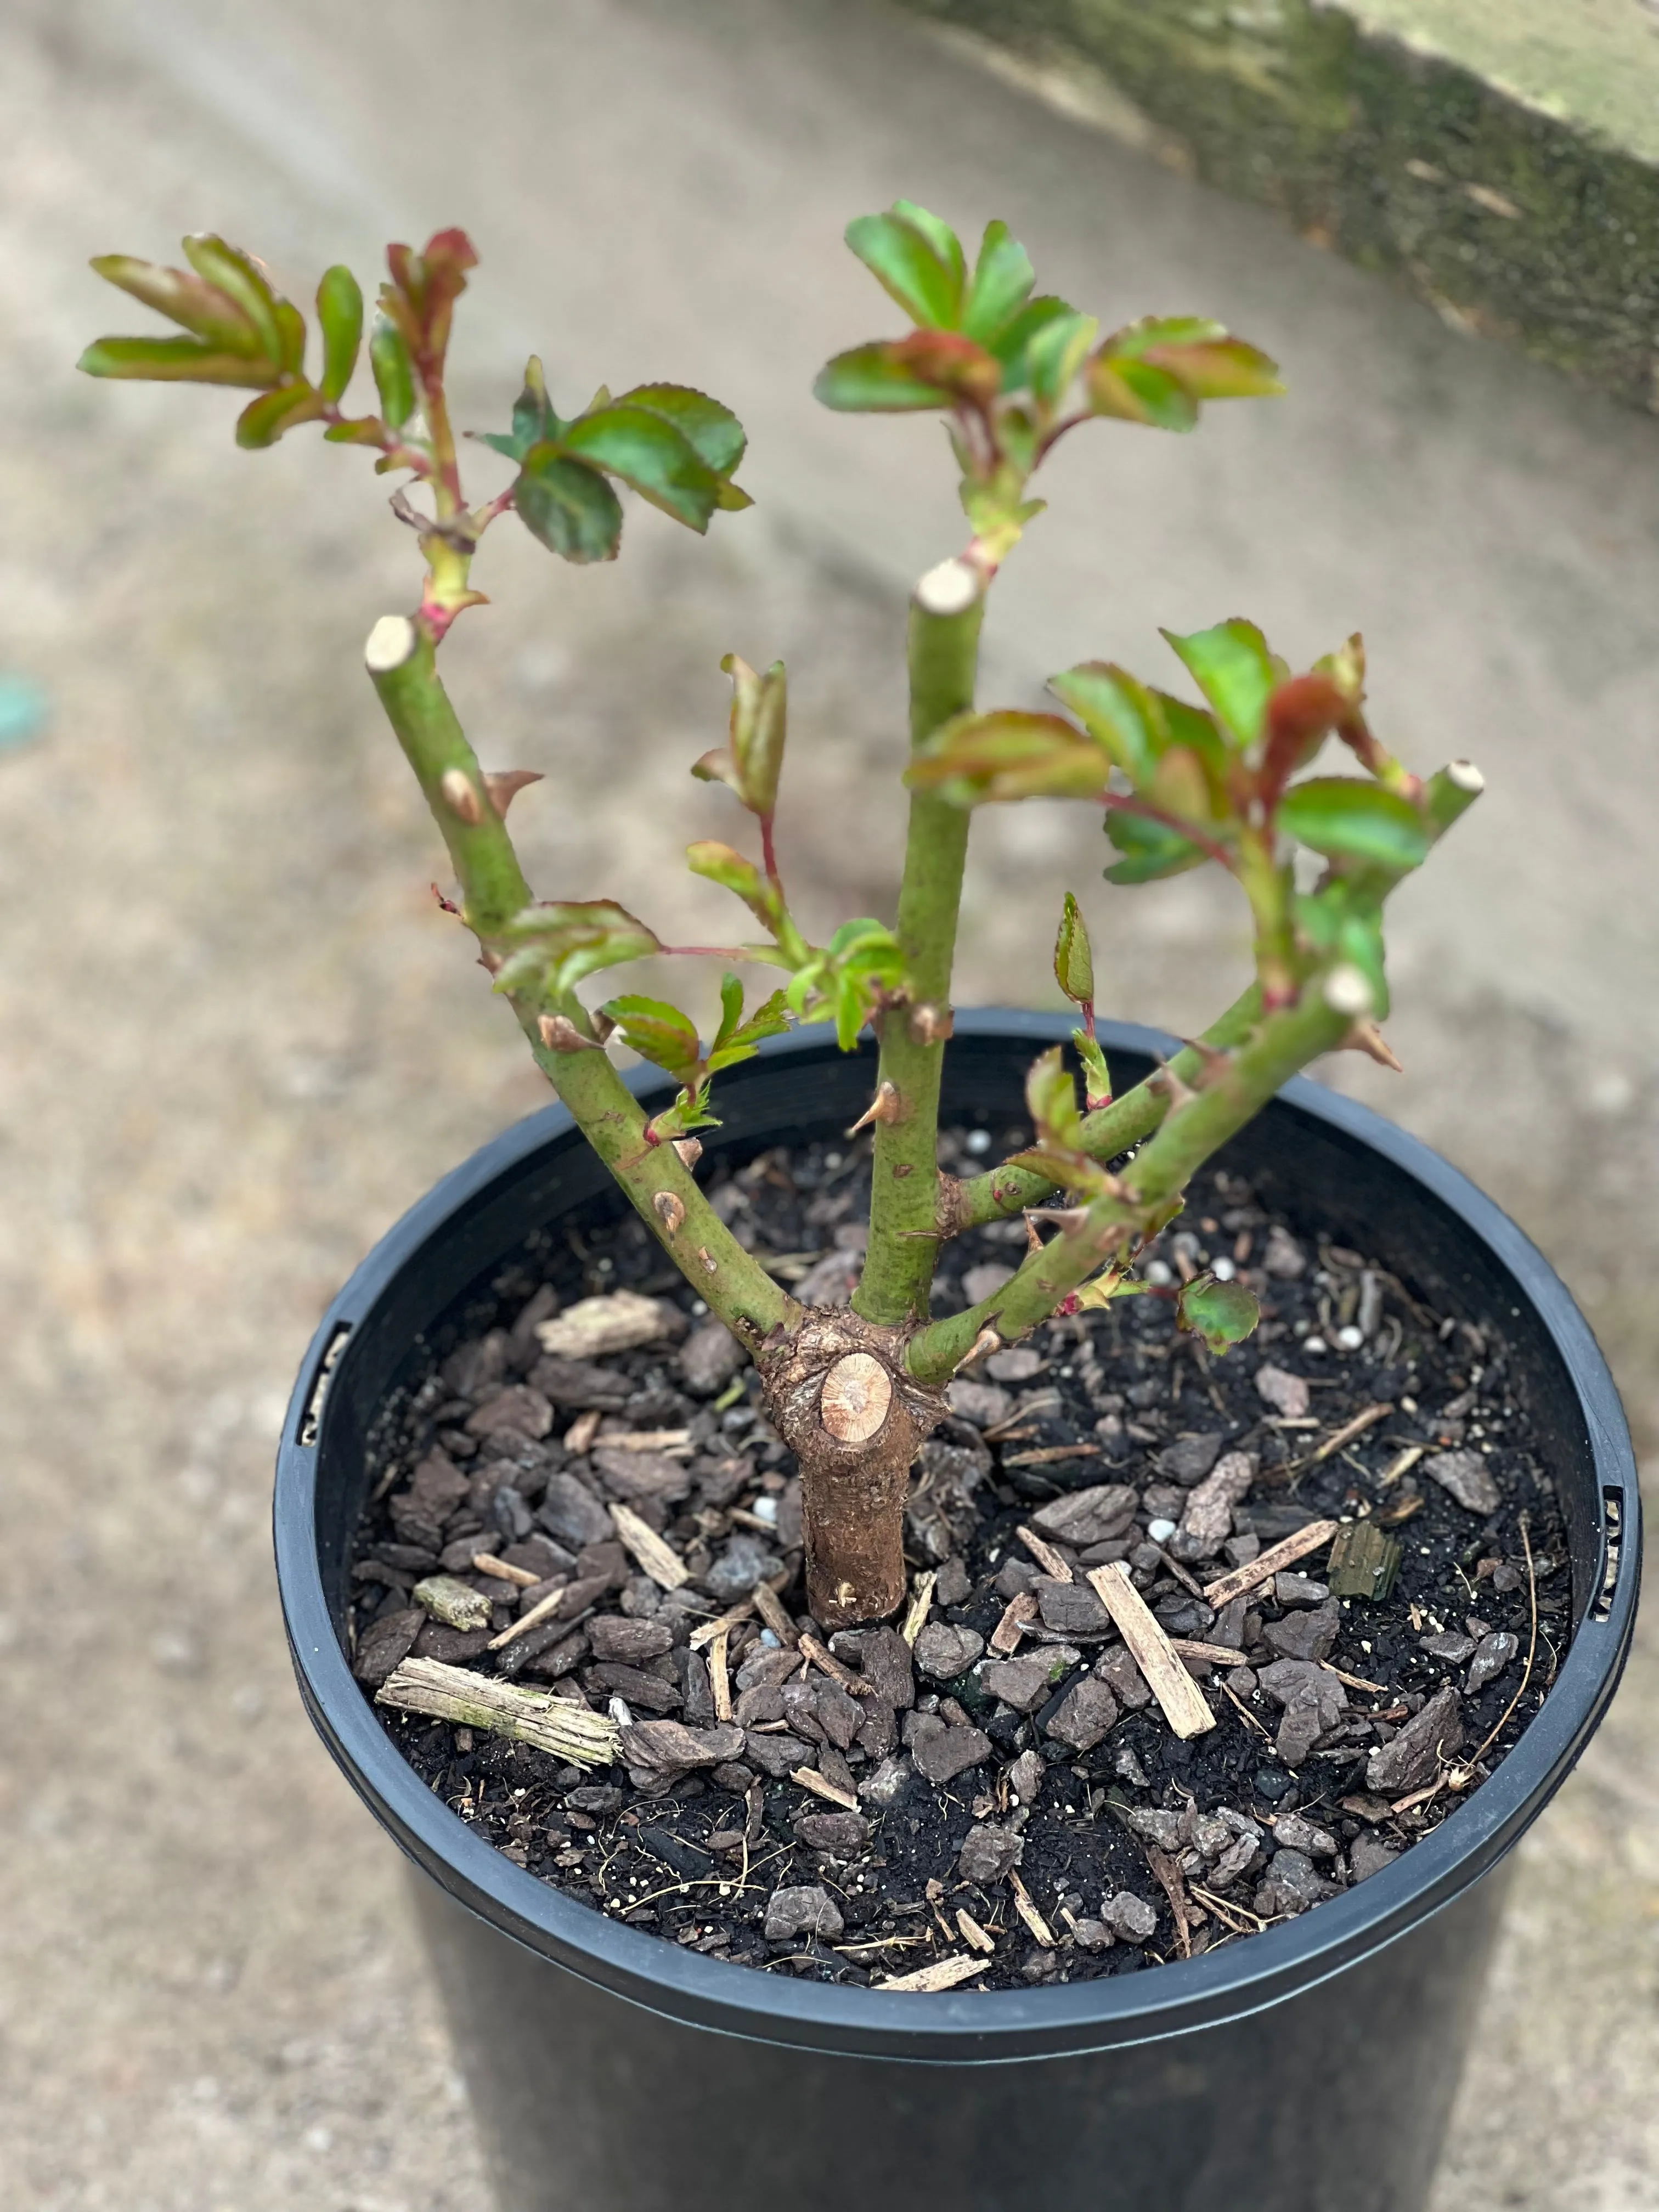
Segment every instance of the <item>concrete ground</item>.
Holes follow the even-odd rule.
[[[166,256],[185,228],[222,226],[303,296],[323,263],[459,219],[485,256],[461,325],[461,419],[499,423],[532,343],[568,402],[605,377],[707,382],[750,425],[757,508],[697,543],[641,513],[617,568],[573,573],[505,527],[480,564],[497,607],[469,616],[449,650],[452,684],[490,761],[556,771],[514,816],[544,889],[619,896],[680,933],[720,926],[714,895],[678,876],[678,848],[731,820],[684,768],[720,732],[723,650],[791,660],[795,735],[783,854],[811,916],[882,908],[897,812],[853,809],[854,770],[896,762],[904,584],[960,536],[936,431],[829,417],[806,395],[817,362],[893,319],[836,239],[846,216],[908,192],[969,225],[1006,212],[1051,283],[1112,316],[1194,307],[1220,313],[1285,360],[1294,399],[1217,412],[1194,441],[1105,428],[1084,445],[998,592],[987,696],[1025,697],[1048,670],[1102,652],[1158,672],[1155,631],[1249,611],[1297,658],[1364,625],[1380,725],[1419,763],[1472,752],[1491,793],[1401,905],[1395,935],[1402,1079],[1345,1061],[1334,1073],[1470,1168],[1542,1242],[1582,1296],[1618,1368],[1643,1447],[1659,1444],[1659,908],[1653,608],[1659,604],[1659,427],[1458,337],[1389,290],[981,75],[908,21],[829,0],[479,0],[461,29],[431,0],[356,13],[301,0],[278,12],[205,0],[14,0],[0,24],[0,666],[50,688],[50,732],[0,761],[0,1631],[7,1669],[0,2102],[8,2203],[86,2212],[469,2212],[484,2205],[478,2152],[408,1923],[395,1861],[310,1736],[289,1683],[268,1564],[269,1461],[290,1374],[325,1299],[370,1242],[448,1164],[540,1099],[539,1082],[429,896],[434,842],[357,670],[363,633],[414,589],[411,555],[362,459],[296,437],[271,455],[237,454],[225,396],[92,386],[68,372],[87,336],[139,322],[83,270],[97,250]],[[1637,2212],[1659,2201],[1659,1638],[1650,1632],[1596,1747],[1524,1847],[1505,1946],[1449,2145],[1437,2212]],[[1187,1029],[1230,996],[1243,961],[1237,915],[1191,878],[1130,897],[1100,886],[1097,830],[1048,806],[981,823],[958,998],[1041,1000],[1060,890],[1085,896],[1113,1010]]]

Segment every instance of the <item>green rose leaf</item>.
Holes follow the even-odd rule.
[[[721,981],[722,1019],[706,1062],[712,1073],[754,1056],[762,1040],[787,1031],[789,1026],[784,990],[776,990],[745,1019],[743,1013],[743,989],[739,978],[728,972]]]
[[[641,386],[620,396],[617,405],[640,407],[667,422],[680,433],[708,469],[720,477],[729,477],[741,460],[746,447],[746,434],[733,413],[708,395],[693,388],[663,383]]]
[[[1098,331],[1097,318],[1074,313],[1050,319],[1031,338],[1025,351],[1026,381],[1036,399],[1046,407],[1057,406],[1078,374]]]
[[[994,219],[985,229],[962,318],[962,328],[968,336],[989,347],[1027,300],[1035,282],[1035,271],[1023,246],[1013,238],[1006,222]]]
[[[1031,346],[1051,324],[1070,318],[1076,313],[1068,303],[1055,295],[1042,295],[1027,301],[994,337],[983,341],[1004,366],[1003,391],[1012,392],[1028,387],[1030,380],[1029,355]]]
[[[1079,1152],[1082,1146],[1082,1118],[1078,1107],[1074,1079],[1064,1063],[1063,1048],[1056,1044],[1040,1056],[1029,1071],[1025,1088],[1026,1104],[1041,1146]]]
[[[371,366],[384,418],[393,428],[402,428],[414,412],[416,399],[413,371],[409,351],[401,333],[385,317],[378,317],[371,336],[369,351]]]
[[[624,517],[617,495],[603,476],[581,462],[561,458],[553,446],[534,447],[515,485],[514,507],[526,527],[549,549],[574,563],[611,560],[617,554]]]
[[[1261,732],[1268,699],[1288,671],[1269,651],[1261,630],[1254,624],[1236,617],[1202,632],[1183,636],[1164,630],[1161,633],[1192,674],[1224,727],[1241,747],[1254,743]]]
[[[192,337],[149,338],[112,336],[99,339],[84,349],[76,366],[82,373],[105,379],[193,382],[262,390],[276,384],[283,372],[269,359],[225,350]]]
[[[1113,1092],[1109,1071],[1098,1040],[1079,1029],[1073,1032],[1073,1042],[1083,1067],[1087,1109],[1091,1111],[1112,1103]]]
[[[1149,784],[1167,738],[1162,718],[1147,688],[1122,668],[1102,661],[1082,664],[1049,679],[1048,689],[1077,715],[1093,740],[1103,748],[1138,790]]]
[[[318,287],[316,306],[325,349],[320,391],[325,401],[337,402],[347,388],[356,368],[362,331],[363,302],[361,289],[349,269],[338,264],[326,270]]]
[[[1328,857],[1371,861],[1396,871],[1414,868],[1425,858],[1431,839],[1419,810],[1401,796],[1374,783],[1346,777],[1316,777],[1291,787],[1279,801],[1276,820],[1288,835]]]
[[[296,366],[287,359],[288,344],[279,318],[277,295],[250,256],[211,233],[185,237],[182,249],[198,276],[234,301],[256,334],[261,349],[270,360],[285,367]]]
[[[1202,848],[1170,826],[1113,808],[1106,813],[1105,830],[1109,841],[1125,857],[1103,872],[1106,881],[1126,886],[1162,879],[1200,865],[1206,856]]]
[[[568,424],[558,450],[565,456],[580,459],[618,477],[655,507],[702,534],[719,501],[720,481],[682,432],[663,416],[642,407],[613,402]]]
[[[605,1001],[602,1011],[617,1024],[623,1044],[681,1082],[690,1082],[702,1074],[703,1065],[699,1036],[689,1017],[670,1003],[640,995],[625,995]]]
[[[302,380],[286,384],[259,396],[245,409],[237,422],[235,434],[238,445],[248,450],[270,447],[289,429],[320,416],[325,404],[322,394]]]
[[[1200,1335],[1211,1352],[1221,1353],[1253,1334],[1261,1319],[1260,1305],[1254,1293],[1237,1280],[1222,1281],[1206,1273],[1182,1286],[1177,1302],[1177,1319],[1180,1328]]]
[[[1115,359],[1098,353],[1088,364],[1087,389],[1091,412],[1097,416],[1127,420],[1173,432],[1186,432],[1196,427],[1199,404],[1188,387],[1172,372],[1137,359]]]
[[[226,292],[194,274],[118,253],[94,257],[89,264],[97,274],[219,350],[253,356],[264,353],[259,331],[238,303]]]
[[[961,246],[942,222],[902,201],[891,212],[855,218],[846,228],[845,241],[900,307],[919,325],[945,329],[956,328],[961,308],[964,275]]]

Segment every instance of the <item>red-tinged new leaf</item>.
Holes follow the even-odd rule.
[[[1002,368],[995,356],[969,337],[952,331],[922,329],[892,344],[892,356],[924,384],[980,407],[988,406],[1001,388]]]
[[[686,848],[686,862],[694,873],[714,882],[738,897],[769,931],[778,927],[783,912],[778,896],[758,868],[726,843],[713,840],[696,842]],[[705,774],[704,764],[700,762],[692,773]]]
[[[837,411],[913,411],[947,408],[953,403],[951,392],[930,382],[905,358],[901,341],[879,341],[859,346],[835,356],[818,372],[812,392],[820,403]]]
[[[1170,347],[1189,347],[1226,338],[1225,325],[1207,318],[1146,316],[1111,333],[1103,344],[1102,354],[1132,359],[1141,357],[1152,349]]]
[[[783,662],[776,662],[762,676],[734,653],[725,656],[720,665],[733,680],[729,749],[704,755],[692,768],[692,774],[703,781],[721,781],[731,787],[746,808],[763,819],[775,811],[787,730],[787,678]]]
[[[258,331],[238,304],[228,294],[194,274],[118,253],[94,257],[89,264],[97,274],[219,350],[245,356],[263,354]]]
[[[1146,349],[1143,360],[1171,374],[1200,401],[1284,395],[1285,388],[1275,362],[1258,349],[1234,337],[1204,343],[1160,344]]]
[[[958,246],[957,264],[943,254],[926,229],[904,215],[896,211],[856,218],[846,228],[846,243],[913,321],[921,325],[948,329],[957,326],[963,289]]]
[[[1091,944],[1087,928],[1073,893],[1065,893],[1061,919],[1054,947],[1054,970],[1060,988],[1069,1000],[1082,1006],[1091,1006],[1096,994]]]
[[[662,948],[650,928],[612,901],[544,902],[521,911],[501,933],[507,941],[518,946],[495,974],[495,988],[501,993],[537,987],[556,997],[569,993],[588,973],[645,957]]]
[[[1026,380],[1036,399],[1045,408],[1054,408],[1062,400],[1080,371],[1098,331],[1098,319],[1079,313],[1051,318],[1032,337],[1025,350]]]
[[[1139,791],[1149,785],[1165,739],[1163,726],[1146,687],[1123,669],[1113,664],[1093,662],[1079,665],[1051,678],[1047,687],[1079,718],[1093,740],[1102,746]]]
[[[1425,858],[1431,839],[1420,810],[1402,797],[1372,782],[1342,777],[1319,777],[1291,787],[1279,801],[1277,823],[1285,833],[1327,857],[1373,862],[1392,869],[1413,869]]]
[[[81,372],[104,379],[198,383],[261,391],[276,383],[282,373],[276,362],[266,358],[223,352],[192,337],[142,338],[112,336],[96,341],[84,350],[76,365]]]
[[[904,779],[911,787],[934,790],[956,805],[965,805],[1035,797],[1095,797],[1103,791],[1112,763],[1100,745],[1059,716],[1000,710],[988,714],[963,714],[944,725],[914,761]]]

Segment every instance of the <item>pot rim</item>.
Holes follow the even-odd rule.
[[[815,1984],[702,1957],[612,1920],[513,1863],[436,1799],[397,1750],[349,1669],[325,1598],[317,1553],[318,1480],[332,1352],[343,1367],[396,1277],[495,1182],[562,1139],[582,1142],[566,1109],[555,1103],[508,1128],[442,1179],[376,1243],[331,1305],[307,1351],[283,1425],[274,1498],[274,1545],[284,1622],[301,1697],[323,1741],[359,1796],[404,1852],[459,1903],[534,1953],[655,2013],[719,2032],[838,2054],[936,2062],[987,2063],[1082,2054],[1146,2042],[1243,2018],[1356,1965],[1462,1893],[1510,1850],[1571,1771],[1610,1703],[1631,1646],[1639,1579],[1640,1502],[1629,1430],[1605,1358],[1564,1283],[1522,1231],[1468,1178],[1415,1138],[1359,1103],[1298,1076],[1267,1110],[1308,1119],[1380,1158],[1437,1200],[1530,1303],[1559,1355],[1582,1419],[1602,1505],[1594,1592],[1546,1702],[1498,1769],[1430,1835],[1355,1888],[1243,1942],[1146,1972],[1021,1991],[899,1993]],[[1063,1017],[993,1008],[957,1013],[955,1036],[981,1052],[1063,1042],[1073,1025]],[[841,1060],[832,1034],[815,1025],[769,1042],[749,1069]],[[1146,1057],[1175,1050],[1176,1041],[1149,1027],[1101,1023],[1104,1047]],[[640,1096],[670,1095],[656,1070],[640,1067],[629,1079]],[[1608,1503],[1620,1508],[1616,1577],[1608,1591]]]

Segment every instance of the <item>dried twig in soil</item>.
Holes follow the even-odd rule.
[[[1192,1678],[1172,1648],[1169,1638],[1133,1584],[1121,1562],[1091,1569],[1087,1578],[1105,1607],[1176,1735],[1186,1740],[1215,1727],[1215,1717]]]
[[[614,1762],[620,1740],[617,1722],[553,1693],[533,1691],[434,1660],[416,1658],[403,1661],[377,1692],[376,1703],[470,1727],[528,1743],[560,1759],[581,1765],[605,1765]]]
[[[941,1960],[903,1975],[886,1978],[874,1985],[880,1990],[896,1992],[937,1993],[953,1988],[985,1970],[984,1959],[960,1955]]]
[[[1335,1538],[1340,1524],[1333,1520],[1316,1521],[1260,1553],[1256,1559],[1203,1587],[1202,1601],[1218,1612],[1233,1599],[1270,1580],[1276,1573],[1318,1550]]]

